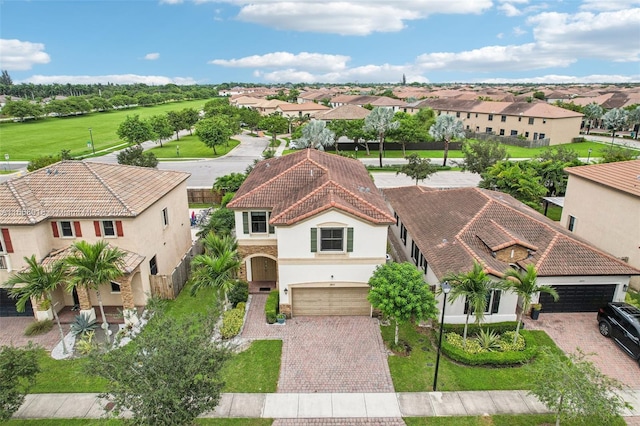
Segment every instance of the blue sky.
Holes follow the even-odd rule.
[[[640,0],[396,0],[374,1],[295,0],[289,1],[259,0],[165,0],[111,1],[0,0],[0,69],[7,69],[15,83],[82,83],[211,84],[227,82],[283,83],[287,82],[366,83],[400,82],[404,73],[408,81],[428,82],[549,83],[640,82]]]

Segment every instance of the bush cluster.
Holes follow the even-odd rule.
[[[221,330],[221,335],[223,339],[229,339],[239,334],[243,324],[244,316],[245,312],[245,308],[244,304],[239,305],[239,306],[235,308],[228,311],[224,312],[223,317],[223,322]]]
[[[276,323],[276,317],[278,313],[279,301],[279,290],[274,290],[270,292],[270,293],[266,301],[265,306],[265,311],[266,319],[267,323],[272,324]]]
[[[248,283],[245,281],[237,281],[233,288],[229,291],[228,296],[229,303],[231,303],[234,308],[241,302],[247,302],[248,298]]]
[[[520,335],[516,344],[513,344],[513,331],[503,333],[500,340],[500,346],[502,351],[487,351],[483,349],[476,339],[468,337],[467,342],[466,349],[462,349],[462,337],[458,334],[454,332],[448,333],[442,343],[442,350],[445,355],[451,359],[458,362],[469,365],[512,365],[525,363],[534,357],[538,351],[535,339],[528,332],[523,330]]]
[[[515,331],[518,322],[508,322],[491,323],[490,325],[485,324],[481,326],[471,322],[468,326],[468,335],[472,335],[479,334],[482,329],[488,327],[492,330],[499,334],[502,334],[509,331]],[[464,324],[444,324],[443,328],[445,332],[454,332],[462,335],[464,328]],[[523,328],[525,324],[521,324],[521,328]]]
[[[48,319],[46,320],[33,322],[28,325],[24,332],[25,336],[33,336],[43,334],[49,332],[53,327],[53,321]]]

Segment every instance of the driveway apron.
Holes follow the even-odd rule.
[[[264,304],[267,295],[252,295],[249,311],[242,337],[248,339],[283,339],[283,345],[278,392],[289,393],[315,393],[394,392],[393,386],[387,362],[387,353],[381,337],[378,320],[369,317],[343,316],[298,317],[287,320],[285,325],[267,325],[264,316]]]
[[[587,358],[595,364],[600,370],[604,374],[619,381],[633,389],[640,389],[640,374],[638,374],[638,364],[630,357],[610,338],[606,338],[599,333],[596,313],[541,313],[537,321],[526,318],[526,329],[544,330],[565,353],[575,353],[577,348],[588,354],[593,354]]]

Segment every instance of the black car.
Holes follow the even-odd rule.
[[[632,305],[621,302],[611,302],[599,309],[597,317],[599,325],[599,331],[604,336],[613,338],[619,346],[629,354],[634,359],[640,361],[640,309]]]

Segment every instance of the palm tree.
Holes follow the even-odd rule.
[[[51,307],[52,301],[52,292],[56,289],[59,284],[64,283],[67,278],[66,267],[62,262],[56,262],[50,268],[46,268],[37,262],[34,254],[29,258],[23,257],[28,266],[26,270],[15,273],[4,283],[12,288],[8,291],[12,298],[17,298],[16,307],[19,312],[24,312],[27,302],[32,298],[44,302],[44,305],[52,308],[52,311],[58,327],[62,341],[63,353],[67,355],[67,350],[64,337],[65,337],[56,309]],[[13,286],[23,284],[23,287],[15,288]]]
[[[233,252],[237,257],[237,252],[238,244],[236,239],[232,235],[224,234],[219,236],[213,232],[210,232],[202,238],[202,243],[206,254],[215,257],[221,256],[224,252],[229,251]]]
[[[110,342],[108,326],[99,289],[101,285],[120,278],[123,274],[123,264],[125,253],[118,249],[109,247],[107,242],[103,240],[90,245],[87,241],[80,241],[73,244],[71,255],[65,259],[65,263],[71,270],[71,276],[66,290],[70,291],[77,286],[95,290],[102,318],[102,327],[104,330],[107,342]]]
[[[459,297],[464,297],[468,305],[463,336],[463,344],[466,346],[467,333],[470,314],[474,313],[476,325],[480,323],[483,319],[492,286],[492,282],[484,270],[481,264],[474,262],[472,270],[465,273],[449,274],[443,278],[443,281],[448,281],[451,285],[450,297],[449,302],[454,303]]]
[[[400,124],[398,121],[392,121],[394,117],[394,113],[391,109],[376,107],[371,112],[365,119],[363,130],[367,132],[371,131],[377,135],[379,142],[379,164],[381,168],[383,166],[382,161],[385,135],[389,130],[393,130],[398,128]]]
[[[326,147],[333,146],[335,142],[335,136],[334,132],[327,128],[325,122],[320,120],[312,120],[302,128],[302,132],[303,136],[293,142],[293,147],[297,149],[312,148],[324,151]]]
[[[441,140],[445,141],[443,166],[446,166],[450,141],[453,139],[465,137],[464,126],[462,122],[452,115],[447,114],[443,114],[438,116],[435,123],[429,130],[429,134],[437,140]]]
[[[199,290],[206,288],[215,288],[224,296],[225,308],[228,304],[227,292],[233,287],[237,273],[241,265],[241,261],[237,257],[237,252],[228,250],[217,256],[213,256],[206,254],[195,256],[191,262],[191,266],[193,274],[191,280],[192,285],[191,290],[191,295],[195,296]]]
[[[555,289],[550,286],[537,284],[537,272],[533,264],[528,264],[525,272],[514,269],[510,269],[505,272],[501,281],[499,287],[505,290],[514,292],[518,297],[522,299],[522,308],[518,318],[516,333],[514,337],[514,344],[517,340],[522,319],[523,314],[528,311],[532,299],[534,295],[540,292],[546,293],[552,296],[555,302],[558,300],[559,296]]]
[[[614,144],[616,131],[620,131],[624,129],[627,124],[628,120],[628,113],[626,110],[619,108],[614,108],[605,113],[602,117],[603,123],[606,129],[612,131],[612,145]]]
[[[592,102],[585,106],[583,110],[585,117],[588,121],[586,134],[588,135],[595,120],[599,120],[603,114],[603,109],[598,103]]]

